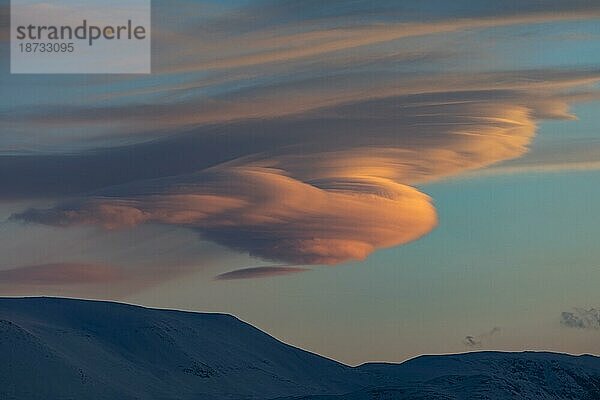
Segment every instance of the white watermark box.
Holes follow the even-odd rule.
[[[99,73],[106,74],[119,73],[146,74],[151,72],[151,0],[11,0],[11,73],[43,74],[78,73]]]

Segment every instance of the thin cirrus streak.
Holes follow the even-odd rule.
[[[503,166],[491,168],[475,172],[470,175],[474,176],[482,176],[505,175],[515,174],[538,173],[556,173],[582,171],[596,171],[600,170],[600,161],[584,161],[582,162],[543,163],[527,165],[529,164],[510,166]]]
[[[223,281],[234,280],[240,280],[261,278],[281,276],[302,273],[310,271],[310,269],[283,265],[284,266],[277,266],[255,267],[239,269],[221,274],[215,277],[215,280]]]
[[[593,85],[600,75],[598,70],[542,70],[471,74],[445,73],[440,76],[381,74],[374,77],[369,74],[331,76],[327,79],[315,78],[294,82],[259,86],[209,98],[193,96],[183,103],[149,104],[86,106],[69,105],[61,106],[38,106],[16,112],[4,118],[5,123],[20,126],[25,119],[27,127],[40,129],[56,126],[78,130],[89,125],[101,125],[109,118],[111,122],[108,137],[144,138],[154,133],[164,136],[164,131],[179,132],[192,129],[197,126],[209,126],[226,125],[251,119],[271,119],[306,115],[316,111],[352,105],[377,105],[368,101],[398,98],[408,103],[403,107],[424,106],[427,101],[432,105],[448,105],[479,101],[487,105],[493,100],[504,100],[509,103],[535,103],[535,118],[574,118],[568,112],[568,103],[594,99],[595,92],[587,93],[587,97],[578,96],[572,93],[556,94],[569,89]],[[167,86],[163,91],[179,90],[179,86]],[[398,109],[409,118],[411,109]],[[105,97],[99,100],[105,104],[111,97]]]
[[[164,73],[177,73],[201,70],[232,69],[323,56],[328,54],[412,37],[442,34],[471,29],[482,29],[515,25],[549,23],[554,22],[589,19],[595,16],[600,16],[600,10],[596,9],[587,12],[535,13],[524,15],[497,17],[486,17],[474,19],[464,19],[423,23],[381,23],[350,28],[339,28],[323,30],[315,29],[300,33],[291,33],[283,36],[281,30],[254,33],[254,36],[245,35],[240,39],[235,37],[225,42],[219,42],[218,48],[233,51],[244,48],[254,50],[251,54],[188,62],[175,65],[170,64],[158,69]],[[213,54],[216,49],[212,43],[202,43],[201,49]],[[185,37],[177,36],[176,40],[181,40]]]

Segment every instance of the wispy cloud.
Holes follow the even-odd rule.
[[[282,34],[281,30],[259,32],[253,35],[245,35],[240,39],[236,38],[218,45],[235,49],[246,48],[248,54],[225,57],[219,59],[201,60],[173,65],[164,68],[161,72],[166,73],[221,69],[231,69],[275,63],[288,62],[301,59],[323,56],[330,54],[417,36],[434,35],[472,29],[481,29],[514,25],[542,23],[573,20],[590,19],[590,14],[579,12],[568,12],[560,14],[548,13],[532,14],[532,15],[443,21],[432,23],[392,23],[342,28],[338,27],[325,30],[311,30],[304,33]],[[202,43],[202,51],[211,50],[209,43]]]
[[[501,327],[494,327],[489,331],[475,336],[471,335],[467,335],[463,340],[464,345],[470,348],[478,348],[486,345],[489,340],[494,336],[501,332]]]
[[[579,308],[575,308],[571,311],[566,311],[561,313],[561,324],[566,327],[571,328],[590,330],[600,330],[600,309],[593,308],[587,309]]]
[[[544,174],[574,172],[596,171],[600,169],[600,142],[592,138],[584,139],[564,141],[552,145],[540,146],[531,153],[529,153],[523,157],[468,174],[463,175],[466,177],[471,176],[486,176],[520,174]]]
[[[141,267],[126,267],[119,265],[78,262],[54,262],[54,263],[26,265],[0,270],[0,294],[5,295],[27,295],[33,292],[44,295],[59,296],[114,296],[118,297],[130,295],[158,284],[192,272],[191,268],[177,267],[173,268]]]
[[[298,267],[286,266],[269,266],[267,267],[256,267],[240,269],[221,274],[215,277],[215,280],[235,280],[252,279],[272,277],[289,275],[307,272],[311,270],[310,269]]]
[[[577,172],[588,171],[595,171],[600,170],[600,160],[598,161],[570,162],[556,163],[530,164],[525,164],[508,166],[494,167],[464,175],[463,177],[476,176],[490,176],[501,175],[524,174],[528,174],[532,173],[536,174],[551,173]]]
[[[400,2],[380,4],[346,1],[330,6],[308,2],[301,5],[293,2],[251,4],[240,10],[191,27],[185,27],[177,32],[167,31],[157,40],[164,41],[164,48],[169,49],[169,62],[157,67],[163,72],[176,72],[223,69],[236,69],[280,63],[289,63],[307,59],[315,61],[337,53],[375,46],[412,37],[436,35],[469,30],[494,28],[506,26],[590,19],[600,16],[600,8],[590,2],[566,6],[561,2],[554,2],[553,6],[541,7],[532,1],[515,6],[500,9],[492,4],[483,4],[478,7],[435,7],[439,10],[434,15],[424,8],[420,13],[418,5],[408,6]],[[173,64],[172,59],[180,60]]]

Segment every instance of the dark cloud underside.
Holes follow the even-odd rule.
[[[241,269],[221,274],[215,277],[216,280],[236,280],[251,279],[271,277],[282,276],[306,272],[311,270],[306,268],[283,266],[273,266],[269,267],[257,267]]]

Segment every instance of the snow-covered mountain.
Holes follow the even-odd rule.
[[[401,364],[368,364],[353,368],[282,343],[263,332],[229,315],[197,313],[151,309],[115,303],[48,298],[0,299],[0,400],[131,399],[207,399],[301,399],[305,400],[428,399],[600,399],[600,358],[591,356],[578,357],[547,353],[499,353],[487,352],[448,356],[423,356]]]
[[[600,358],[588,355],[582,356],[574,356],[563,354],[536,352],[510,353],[500,352],[479,352],[455,355],[437,356],[422,356],[400,364],[368,364],[361,366],[358,370],[376,375],[378,384],[375,390],[360,391],[353,396],[344,396],[343,399],[490,399],[496,400],[513,399],[553,399],[600,400]],[[372,393],[379,393],[377,398]]]

